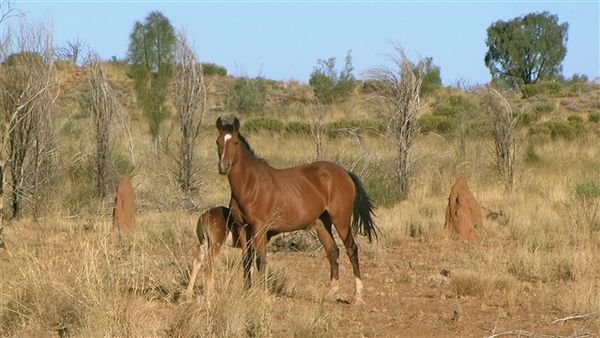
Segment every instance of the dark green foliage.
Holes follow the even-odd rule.
[[[228,91],[226,97],[226,103],[229,108],[242,114],[247,114],[253,112],[259,112],[264,108],[266,101],[266,83],[264,79],[258,77],[253,79],[245,76],[236,79],[231,87]]]
[[[578,200],[583,200],[600,199],[600,179],[588,179],[584,181],[576,184],[575,191],[575,195]]]
[[[478,106],[472,97],[464,94],[452,94],[448,96],[438,96],[432,104],[432,115],[425,115],[420,118],[419,122],[422,128],[422,132],[433,132],[453,136],[458,136],[473,133],[477,130],[479,121],[477,120]]]
[[[329,123],[326,126],[327,134],[330,136],[335,136],[338,134],[350,131],[360,134],[367,132],[382,133],[384,130],[385,126],[382,124],[373,120],[367,119],[362,119],[360,120],[340,120]]]
[[[553,139],[562,138],[570,140],[582,134],[585,129],[581,118],[574,118],[566,121],[562,120],[549,120],[532,126],[529,130],[530,135],[533,136],[545,138],[549,137]]]
[[[137,98],[140,105],[149,124],[151,134],[154,140],[157,140],[160,130],[160,125],[169,113],[166,104],[169,82],[173,74],[174,55],[176,40],[175,32],[168,19],[159,12],[154,11],[147,16],[144,23],[136,22],[130,38],[128,57],[131,67],[130,75],[134,79]]]
[[[456,121],[452,117],[440,115],[424,115],[418,119],[418,122],[422,133],[434,132],[440,134],[448,134],[453,131],[456,127]]]
[[[533,13],[507,21],[498,21],[491,25],[487,30],[486,44],[488,48],[484,61],[494,79],[500,79],[512,87],[518,87],[524,84],[532,84],[544,79],[556,78],[562,71],[561,64],[567,52],[566,48],[568,23],[558,24],[558,17],[547,12]]]
[[[243,127],[244,131],[249,132],[268,131],[272,132],[279,133],[283,131],[285,127],[283,123],[276,119],[265,117],[259,117],[255,118],[251,118],[246,120]]]
[[[583,118],[581,116],[577,115],[571,115],[567,118],[567,122],[568,121],[573,124],[579,125],[583,123]]]
[[[248,118],[243,127],[246,132],[256,132],[265,131],[279,133],[284,132],[301,135],[307,135],[311,133],[311,126],[307,123],[294,121],[286,124],[275,118],[264,117]],[[377,121],[366,119],[358,120],[339,120],[325,124],[325,132],[330,137],[335,137],[346,132],[351,132],[359,134],[372,133],[384,133],[385,126]]]
[[[385,88],[385,83],[382,81],[378,80],[374,80],[370,79],[372,80],[367,80],[362,82],[361,91],[366,94],[379,92]]]
[[[529,143],[526,149],[526,159],[525,157],[526,162],[531,164],[538,163],[542,160],[541,159],[535,150],[534,145]]]
[[[368,191],[369,195],[373,202],[373,204],[379,207],[389,207],[394,205],[405,198],[400,189],[395,176],[390,174],[391,170],[384,168],[373,168],[372,173],[363,179],[366,191]]]
[[[553,112],[555,108],[555,106],[553,102],[545,100],[539,102],[534,105],[533,110],[536,114],[541,115]]]
[[[285,125],[285,131],[292,134],[304,135],[308,135],[311,133],[311,129],[309,124],[304,122],[299,122],[295,121],[289,123]]]
[[[20,64],[24,64],[23,65],[32,63],[39,64],[45,64],[44,58],[42,55],[36,52],[20,52],[22,53],[17,53],[9,55],[4,62],[8,66],[15,66]]]
[[[551,97],[556,97],[560,95],[561,89],[561,83],[554,81],[542,81],[535,84],[528,84],[521,86],[521,93],[523,98],[528,98],[540,95],[540,96]]]
[[[119,153],[114,153],[113,156],[113,164],[115,168],[114,168],[118,176],[124,175],[131,176],[134,174],[135,170],[136,169],[134,164],[132,163],[128,157],[123,155]]]
[[[310,76],[309,83],[312,88],[315,95],[321,104],[328,104],[340,102],[350,96],[356,85],[356,81],[352,73],[353,69],[351,55],[351,51],[348,51],[345,61],[344,69],[338,73],[335,67],[336,59],[333,57],[326,60],[318,60],[316,66]]]
[[[433,58],[429,57],[430,58],[425,58],[419,62],[419,64],[415,66],[414,70],[413,70],[415,74],[419,74],[419,69],[423,69],[423,80],[421,86],[421,95],[425,97],[431,95],[441,88],[442,85],[440,71],[440,67],[433,64]]]
[[[539,119],[540,114],[534,110],[533,111],[529,111],[525,112],[520,116],[520,120],[519,122],[524,125],[530,125],[538,121]]]
[[[600,111],[596,111],[598,112],[590,112],[588,118],[589,122],[596,123],[600,122]]]
[[[209,76],[215,75],[218,76],[227,76],[227,70],[225,67],[212,63],[202,63],[202,64],[204,75]]]

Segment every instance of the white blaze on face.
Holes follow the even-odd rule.
[[[225,154],[226,147],[227,145],[227,141],[229,141],[232,137],[232,135],[230,134],[225,134],[224,137],[224,142],[223,149],[221,157],[221,162],[223,161]]]

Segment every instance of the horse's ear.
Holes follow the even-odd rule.
[[[237,133],[239,130],[239,128],[240,124],[238,119],[237,116],[234,120],[233,125],[233,131]]]
[[[218,131],[222,131],[223,127],[223,125],[221,117],[218,117],[217,121],[216,122],[216,126],[218,130]]]

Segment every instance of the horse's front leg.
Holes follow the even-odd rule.
[[[267,270],[267,262],[266,258],[267,250],[267,234],[265,230],[258,230],[255,236],[252,243],[256,254],[256,263],[257,269],[262,280],[265,286],[267,285],[267,279],[268,275]]]
[[[318,237],[323,246],[330,264],[330,284],[328,296],[337,299],[339,288],[339,264],[338,260],[339,256],[339,251],[331,232],[331,223],[328,219],[324,219],[323,224],[317,224],[315,228]]]
[[[253,248],[250,242],[251,236],[249,232],[250,230],[248,225],[238,228],[239,232],[239,239],[242,247],[243,257],[243,261],[242,261],[244,273],[245,286],[247,289],[251,287],[251,271],[254,252]]]

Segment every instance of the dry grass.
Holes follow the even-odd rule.
[[[534,146],[540,162],[526,164],[522,153],[514,193],[507,195],[492,172],[485,141],[471,140],[466,158],[460,158],[453,143],[433,135],[420,137],[416,149],[418,168],[411,199],[376,209],[376,220],[383,234],[379,244],[369,244],[359,239],[366,297],[374,303],[365,311],[354,311],[325,297],[329,269],[322,251],[282,252],[275,247],[269,254],[268,290],[258,285],[246,292],[242,286],[239,251],[225,247],[217,265],[217,292],[206,299],[201,281],[194,291],[199,298],[188,301],[180,296],[187,283],[195,237],[194,226],[197,215],[183,210],[176,185],[168,173],[168,155],[155,164],[146,152],[148,140],[145,124],[137,122],[133,129],[138,166],[134,181],[139,203],[138,231],[120,243],[109,225],[110,200],[68,219],[60,202],[45,217],[36,221],[26,218],[5,226],[4,236],[8,249],[0,253],[0,336],[145,336],[217,337],[228,336],[344,336],[355,334],[393,336],[400,333],[389,328],[400,322],[415,322],[418,317],[433,328],[411,331],[417,335],[472,335],[474,331],[452,331],[465,324],[448,324],[450,316],[428,317],[428,309],[463,304],[494,302],[494,306],[519,314],[525,302],[554,319],[575,314],[600,312],[600,229],[576,219],[574,185],[588,178],[600,179],[600,153],[598,136],[588,135],[592,139],[550,142]],[[469,186],[484,207],[506,214],[502,220],[487,220],[481,229],[482,241],[472,244],[451,241],[443,227],[447,195],[459,172],[467,174]],[[369,135],[359,143],[349,136],[326,140],[326,157],[356,171],[365,181],[383,177],[393,158],[387,139]],[[309,137],[262,133],[246,136],[257,153],[278,168],[309,162],[314,158],[314,146]],[[208,127],[198,145],[198,163],[202,169],[202,183],[194,197],[197,208],[228,203],[229,190],[226,178],[218,175],[214,137]],[[340,246],[342,297],[350,298],[353,283],[350,266],[344,249]],[[77,181],[71,181],[56,192],[59,200],[77,188]],[[522,328],[520,319],[502,315],[510,329]],[[434,291],[420,298],[413,297],[423,285]],[[419,309],[419,300],[433,298],[433,304]],[[73,128],[83,130],[84,120],[75,120]],[[363,318],[402,318],[364,322]],[[600,330],[600,321],[591,322],[591,330]],[[126,155],[125,143],[116,146]],[[440,268],[450,273],[440,278]]]

